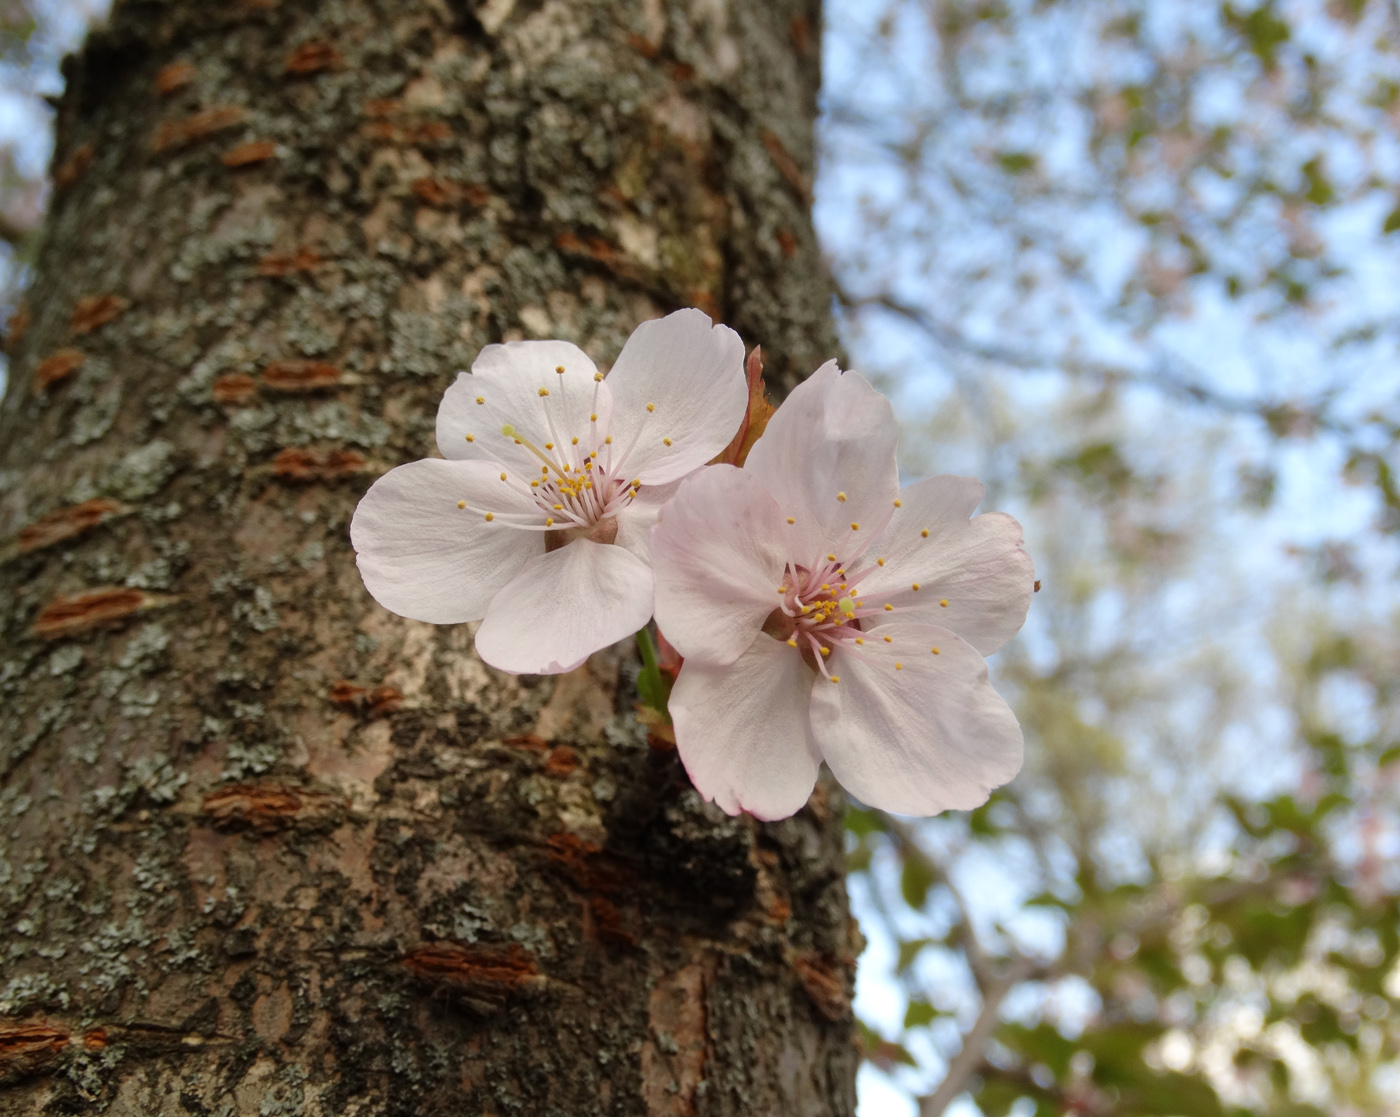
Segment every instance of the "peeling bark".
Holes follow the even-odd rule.
[[[388,615],[362,590],[346,531],[357,497],[387,467],[429,454],[440,393],[485,343],[521,337],[570,338],[605,368],[639,320],[697,304],[763,347],[779,394],[835,351],[826,281],[807,211],[818,66],[816,0],[232,0],[119,0],[111,21],[66,68],[51,212],[0,424],[0,1113],[627,1115],[850,1115],[856,1059],[848,1006],[856,939],[845,907],[839,801],[824,783],[797,818],[768,826],[726,817],[698,800],[668,743],[635,719],[635,658],[621,645],[564,678],[504,677],[473,656],[470,627],[436,628]]]

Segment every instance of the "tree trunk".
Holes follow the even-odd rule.
[[[636,723],[633,652],[619,646],[566,677],[504,677],[475,658],[469,626],[438,628],[389,615],[363,591],[347,536],[354,504],[372,479],[396,463],[429,455],[439,394],[485,343],[524,336],[574,339],[605,365],[639,320],[697,304],[764,347],[783,387],[834,353],[826,280],[808,215],[820,11],[815,0],[228,0],[124,0],[71,67],[60,112],[53,207],[0,419],[0,843],[0,1114],[125,1114],[850,1115],[856,1061],[848,999],[856,943],[844,896],[840,797],[823,784],[800,816],[775,826],[727,818],[698,800],[673,752]]]

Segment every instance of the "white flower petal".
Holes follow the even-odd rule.
[[[784,522],[776,504],[753,475],[725,464],[705,468],[685,481],[651,533],[651,555],[656,578],[655,611],[658,627],[683,656],[715,664],[730,664],[749,648],[769,614],[784,602],[779,590],[786,561]]]
[[[1012,780],[1022,765],[1022,734],[1013,712],[990,685],[985,660],[973,647],[948,630],[924,624],[890,624],[866,636],[864,646],[848,650],[839,643],[827,665],[837,684],[819,678],[812,693],[812,729],[826,761],[841,784],[861,801],[875,808],[913,815],[931,815],[949,809],[969,810],[984,803],[993,789]]]
[[[592,436],[607,429],[612,401],[606,385],[594,379],[596,367],[580,348],[563,341],[520,341],[485,346],[473,363],[471,373],[461,373],[445,393],[437,415],[436,435],[440,451],[447,459],[485,459],[501,462],[514,472],[538,476],[541,463],[527,448],[502,432],[502,426],[511,425],[520,437],[544,451],[547,443],[554,443],[561,452],[574,436],[581,440],[571,457],[576,465],[593,447]]]
[[[866,558],[883,557],[886,563],[862,580],[859,590],[867,602],[893,603],[898,621],[936,624],[954,631],[985,656],[994,653],[1022,627],[1029,607],[1035,578],[1033,564],[1022,547],[1022,528],[1015,519],[1003,513],[988,513],[968,520],[983,495],[983,486],[975,479],[944,475],[913,483],[900,492],[901,505]]]
[[[625,548],[650,565],[650,530],[655,523],[661,510],[677,491],[682,483],[678,481],[656,486],[643,486],[638,495],[615,516],[619,528],[614,543]]]
[[[729,666],[713,666],[686,659],[669,700],[680,756],[697,791],[732,816],[745,809],[764,821],[789,817],[804,806],[813,789],[821,760],[812,736],[808,712],[814,675],[795,650],[761,633],[748,650]]]
[[[606,379],[613,397],[612,433],[615,452],[621,447],[618,470],[649,485],[678,480],[715,457],[734,437],[747,406],[748,390],[743,368],[745,347],[736,333],[723,325],[714,325],[701,310],[687,309],[641,324],[631,335]]]
[[[589,655],[632,634],[644,626],[652,614],[652,571],[624,547],[578,540],[554,551],[536,557],[496,594],[476,635],[476,651],[486,662],[502,670],[519,674],[564,673],[581,665]]]
[[[833,360],[796,388],[778,409],[746,459],[745,470],[758,477],[786,515],[796,521],[790,529],[791,557],[806,566],[831,552],[843,559],[885,527],[898,494],[895,421],[890,403],[856,372],[841,372]]]
[[[481,619],[495,593],[545,547],[543,532],[517,530],[502,522],[505,516],[541,518],[534,505],[517,487],[500,481],[500,466],[494,463],[426,459],[394,468],[376,481],[356,507],[350,530],[362,579],[373,597],[384,607],[406,617],[443,625]],[[502,517],[486,523],[485,511]],[[467,509],[459,509],[458,501],[466,501]]]

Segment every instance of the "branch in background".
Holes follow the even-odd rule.
[[[1034,354],[971,339],[921,309],[885,293],[857,297],[838,285],[838,299],[848,311],[876,308],[901,317],[928,335],[938,346],[1017,371],[1030,372],[1060,371],[1069,374],[1085,374],[1104,381],[1143,385],[1183,400],[1230,414],[1259,418],[1277,432],[1293,433],[1309,429],[1324,429],[1348,436],[1353,428],[1327,416],[1325,399],[1305,406],[1287,402],[1273,403],[1227,395],[1202,384],[1199,377],[1185,377],[1168,366],[1168,359],[1159,356],[1154,368],[1146,372],[1078,357],[1056,357]]]
[[[985,1062],[985,1047],[999,1023],[999,1008],[1006,995],[1017,985],[1033,975],[1037,967],[1032,958],[1019,957],[987,986],[983,988],[983,1001],[977,1020],[963,1037],[962,1048],[950,1062],[945,1076],[935,1091],[920,1100],[920,1117],[941,1117],[949,1104],[966,1091],[969,1081]]]
[[[990,961],[975,931],[969,906],[943,865],[923,850],[914,829],[908,822],[881,812],[886,830],[896,838],[903,849],[905,858],[916,861],[926,869],[930,878],[939,882],[948,890],[961,914],[961,921],[965,929],[962,944],[973,976],[984,998],[996,980]]]
[[[1000,1005],[1011,990],[1022,982],[1045,971],[1042,963],[1015,950],[1004,964],[996,965],[986,952],[975,931],[969,905],[943,866],[923,849],[913,826],[901,819],[881,813],[886,829],[899,843],[906,858],[918,861],[931,877],[947,888],[960,912],[965,931],[961,941],[965,955],[982,997],[982,1004],[976,1021],[964,1036],[961,1050],[950,1062],[944,1077],[937,1090],[920,1101],[920,1117],[940,1117],[949,1104],[966,1090],[968,1082],[985,1062],[985,1047],[998,1025]]]
[[[0,239],[18,248],[33,231],[32,227],[26,228],[17,223],[0,209]]]

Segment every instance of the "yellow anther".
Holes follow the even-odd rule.
[[[571,445],[577,445],[579,440],[576,436],[571,439]]]
[[[479,405],[484,405],[485,401],[483,396],[477,396],[475,402]]]
[[[919,583],[912,583],[912,590],[917,593],[921,588]]]
[[[790,638],[786,641],[789,646],[796,648],[797,644],[795,638]]]
[[[507,481],[507,473],[503,472],[499,474],[501,481]]]
[[[858,645],[862,645],[863,646],[865,642],[863,638],[857,637],[855,641]]]
[[[465,440],[470,443],[474,441],[474,435],[470,434],[465,434]]]
[[[542,387],[538,389],[538,394],[541,398],[549,396],[549,389]]]
[[[597,382],[601,382],[603,379],[603,374],[599,372],[595,372],[593,379]]]
[[[804,615],[809,614],[812,610],[812,606],[808,605],[802,605],[801,610]]]
[[[605,444],[610,445],[613,440],[611,435],[605,437]]]
[[[672,445],[672,440],[669,438],[664,438],[663,441],[664,445],[668,446],[668,447]]]
[[[785,521],[789,524],[795,524],[795,519],[792,517],[788,517]]]
[[[554,510],[562,510],[564,505],[560,504],[554,504],[553,507]]]
[[[564,374],[565,370],[565,366],[559,365],[561,366],[556,366],[555,370],[557,374]]]
[[[902,666],[903,666],[901,662],[895,662],[895,670],[902,670]]]
[[[590,422],[596,422],[598,417],[596,414],[590,414]]]
[[[892,604],[887,603],[883,606],[885,611],[893,611],[894,606],[893,608]]]
[[[886,643],[892,643],[892,637],[887,635],[883,637],[883,638]]]
[[[788,587],[784,586],[777,587],[777,592],[780,594],[786,594],[788,591]]]
[[[948,607],[949,601],[945,598],[939,601],[940,606],[945,608]]]
[[[902,501],[896,498],[893,502],[894,507],[898,508],[902,506]]]
[[[939,648],[935,646],[931,650],[933,655],[937,655],[941,654]]]
[[[823,592],[831,590],[829,584],[822,584],[821,588]]]
[[[521,445],[523,444],[523,440],[516,438],[514,441],[516,445]]]
[[[552,517],[547,517],[545,522],[547,527],[552,526],[555,522]]]
[[[554,444],[551,442],[546,442],[545,445],[546,450],[552,451],[554,448]]]
[[[459,500],[457,503],[457,507],[460,509],[465,509],[467,503],[463,500]]]
[[[541,483],[539,480],[534,480],[530,482],[531,487],[539,487]]]
[[[844,596],[838,602],[838,606],[842,612],[849,615],[854,613],[855,609],[855,605],[854,601],[850,596]]]
[[[491,522],[494,518],[494,514],[490,512],[486,512],[484,517],[486,522]]]
[[[829,677],[830,682],[834,684],[839,683],[841,677],[833,675]]]
[[[650,413],[655,411],[655,404],[650,402],[646,406],[646,410]]]
[[[850,525],[852,531],[858,531],[860,526],[857,522],[852,522]]]
[[[838,502],[845,502],[847,498],[846,492],[842,491],[837,493],[837,498]]]
[[[541,466],[541,471],[542,475],[547,475],[549,471],[548,466]]]
[[[836,554],[827,554],[827,560],[832,562],[836,561]]]
[[[921,534],[922,538],[927,538],[929,534],[928,529],[922,529]]]
[[[822,646],[820,650],[822,655],[825,657],[830,655],[830,647]]]
[[[507,437],[514,437],[515,433],[514,427],[510,424],[504,424],[501,428],[502,434]]]
[[[876,559],[878,566],[883,567],[885,564],[885,560],[882,556]]]

